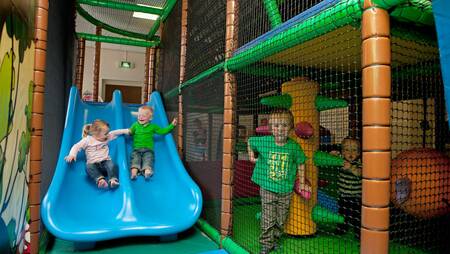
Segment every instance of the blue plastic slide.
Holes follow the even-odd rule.
[[[442,76],[444,85],[444,89],[446,104],[447,114],[449,119],[448,123],[450,129],[450,0],[433,0],[432,5],[438,39],[438,43],[439,47]]]
[[[172,135],[159,136],[155,137],[155,173],[150,180],[146,181],[141,177],[134,181],[129,180],[129,158],[131,150],[132,138],[128,137],[120,137],[110,143],[110,154],[119,171],[120,187],[114,190],[100,190],[86,174],[84,153],[80,151],[76,163],[65,163],[64,158],[68,153],[72,145],[80,140],[84,124],[89,123],[96,119],[103,119],[110,124],[111,130],[130,127],[136,119],[138,105],[128,105],[122,104],[120,91],[114,91],[112,103],[86,103],[81,101],[76,88],[71,87],[66,119],[62,143],[55,173],[48,191],[41,204],[41,216],[46,228],[55,236],[61,239],[76,242],[92,242],[130,236],[151,236],[172,237],[178,233],[191,227],[197,220],[200,214],[202,205],[202,198],[200,190],[187,173],[178,155]],[[152,93],[149,105],[154,107],[154,117],[152,123],[167,127],[168,123],[159,93]]]

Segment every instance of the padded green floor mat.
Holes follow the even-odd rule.
[[[305,254],[328,253],[340,253],[359,253],[359,241],[354,237],[352,233],[347,233],[346,235],[338,236],[331,233],[335,228],[333,227],[323,228],[323,225],[319,225],[319,231],[314,237],[284,237],[281,242],[281,247],[280,251],[272,252],[274,254],[300,253]],[[258,253],[260,246],[258,240],[260,232],[259,220],[256,215],[260,210],[260,205],[249,205],[239,206],[234,203],[233,216],[233,234],[232,239],[238,244],[252,253]],[[400,253],[417,254],[428,253],[422,251],[390,242],[390,253]]]
[[[95,249],[87,251],[74,251],[74,243],[57,239],[46,249],[48,249],[46,253],[53,254],[76,253],[90,254],[94,253],[111,254],[121,254],[125,253],[142,254],[149,254],[153,253],[158,254],[164,253],[165,254],[194,254],[218,249],[218,246],[199,230],[195,228],[179,235],[179,240],[172,242],[159,242],[158,238],[141,237],[118,239],[107,241],[97,243]]]

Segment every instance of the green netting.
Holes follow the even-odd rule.
[[[450,220],[449,214],[444,211],[448,206],[443,199],[450,192],[441,185],[449,182],[450,178],[446,172],[450,172],[448,165],[450,161],[446,162],[445,155],[448,142],[448,128],[446,124],[442,81],[440,72],[438,51],[434,30],[423,28],[410,24],[410,30],[415,30],[416,37],[404,37],[406,41],[393,40],[391,44],[392,52],[392,106],[391,110],[392,140],[391,196],[390,239],[394,242],[424,250],[430,253],[443,253],[447,251],[449,232],[447,228]],[[441,168],[435,172],[436,167]],[[420,180],[416,177],[420,175]]]
[[[188,87],[182,90],[183,100],[184,137],[183,142],[183,154],[184,162],[190,174],[199,185],[202,191],[204,204],[203,209],[202,216],[211,226],[220,231],[221,215],[222,176],[223,142],[223,117],[224,95],[224,77],[223,72],[218,72],[202,80],[195,86]]]
[[[222,201],[221,194],[223,111],[223,69],[233,72],[237,81],[233,183],[232,228],[229,238],[251,253],[259,253],[264,245],[260,238],[263,221],[281,217],[281,213],[274,215],[265,202],[271,199],[266,192],[261,192],[261,188],[269,188],[275,193],[278,187],[262,184],[258,177],[274,179],[282,178],[287,164],[284,156],[292,156],[288,151],[266,152],[275,149],[270,136],[279,136],[284,125],[270,118],[274,106],[288,108],[294,116],[295,128],[289,134],[300,146],[308,158],[306,165],[306,179],[314,185],[311,200],[294,192],[294,187],[286,191],[296,197],[289,202],[289,215],[286,220],[284,231],[277,243],[281,248],[273,253],[358,253],[360,246],[359,238],[361,227],[361,143],[363,139],[362,126],[361,21],[361,0],[339,1],[339,3],[303,21],[268,39],[261,39],[259,43],[240,51],[227,61],[223,60],[224,30],[214,30],[224,25],[224,2],[191,2],[189,8],[192,12],[188,20],[189,32],[187,68],[187,77],[181,87],[184,103],[185,132],[184,136],[185,162],[190,172],[202,188],[205,199],[203,218],[216,229],[220,229]],[[422,21],[406,22],[400,18],[401,14],[391,21],[392,75],[392,158],[414,148],[429,148],[448,153],[449,134],[446,125],[437,45],[434,31],[421,25]],[[417,160],[406,161],[407,169],[391,186],[397,199],[409,199],[405,192],[413,178],[421,184],[419,195],[408,197],[419,202],[406,205],[413,209],[425,209],[427,212],[415,213],[392,200],[389,253],[442,253],[446,251],[445,239],[449,238],[449,213],[441,205],[449,191],[443,187],[437,189],[432,187],[449,181],[446,174],[425,171],[439,166],[445,172],[446,160],[433,151],[424,150],[412,153],[424,163],[416,167]],[[238,44],[242,45],[270,30],[270,15],[277,15],[274,9],[267,13],[263,0],[239,2],[238,23]],[[277,1],[279,15],[283,22],[322,1],[286,1]],[[250,161],[249,147],[255,152],[258,159],[270,174],[255,175],[255,164]],[[390,1],[377,1],[394,14],[399,12],[398,6]],[[167,99],[175,98],[180,90],[174,86],[166,95]],[[410,10],[427,9],[418,5],[419,1],[408,1]],[[292,100],[287,105],[285,99],[277,102],[266,98],[279,98],[288,94]],[[358,152],[355,159],[347,154],[349,150]],[[441,163],[432,163],[437,157]]]
[[[187,52],[186,61],[190,63],[186,65],[186,73],[185,82],[197,76],[202,73],[208,72],[209,69],[213,68],[224,61],[225,49],[225,30],[226,26],[225,22],[226,12],[226,0],[193,0],[188,2],[189,13],[187,23],[188,28],[187,45]]]

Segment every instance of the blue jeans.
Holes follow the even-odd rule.
[[[106,160],[99,162],[95,163],[87,164],[86,170],[88,175],[97,182],[101,179],[105,179],[105,176],[109,178],[110,180],[113,179],[117,179],[117,169],[114,164],[111,160]]]
[[[153,169],[154,161],[154,151],[147,148],[140,148],[138,149],[134,149],[131,155],[131,168],[136,168],[140,172],[145,170],[146,169]]]

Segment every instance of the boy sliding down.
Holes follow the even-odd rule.
[[[261,254],[268,253],[277,247],[278,241],[282,236],[284,229],[284,224],[288,216],[291,197],[297,173],[300,181],[300,189],[311,192],[311,187],[305,182],[305,168],[304,164],[307,159],[302,150],[299,144],[289,137],[289,133],[293,128],[293,117],[291,112],[287,110],[278,110],[271,113],[269,120],[269,125],[273,135],[260,137],[253,137],[249,138],[248,152],[251,162],[257,162],[252,176],[252,181],[259,185],[262,205],[261,228],[260,242],[261,244]],[[255,159],[255,152],[259,154]]]
[[[171,132],[177,123],[177,119],[173,119],[172,123],[166,127],[162,128],[155,124],[150,123],[153,117],[153,108],[145,105],[138,108],[138,119],[128,130],[128,134],[133,136],[133,151],[131,155],[131,173],[130,177],[132,180],[136,179],[138,173],[143,173],[145,179],[149,179],[153,175],[154,155],[154,135],[156,134],[163,135]]]

